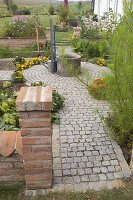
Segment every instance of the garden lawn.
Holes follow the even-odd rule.
[[[31,200],[29,199],[36,200],[133,200],[133,182],[129,182],[131,183],[127,183],[125,188],[116,189],[112,190],[103,190],[99,192],[87,191],[89,192],[83,193],[77,193],[71,192],[65,193],[67,192],[59,193],[51,193],[43,197],[33,198],[25,198],[22,192],[19,188],[6,188],[0,187],[0,200]]]
[[[57,46],[70,46],[70,43],[72,32],[57,32],[56,34],[56,38]]]

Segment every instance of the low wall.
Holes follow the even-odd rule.
[[[22,156],[17,153],[14,152],[13,154],[8,157],[4,158],[6,157],[0,156],[0,184],[6,184],[4,185],[10,184],[8,185],[20,184],[24,184],[25,182],[24,173],[23,164],[23,160]]]
[[[36,44],[36,39],[28,38],[30,39],[26,38],[21,38],[23,39],[19,38],[0,38],[0,46],[3,47],[18,48],[22,48],[27,46]],[[43,39],[39,39],[39,43],[41,43],[45,45],[47,40],[46,38],[41,38]]]

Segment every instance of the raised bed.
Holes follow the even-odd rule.
[[[25,182],[23,165],[22,148],[21,135],[20,131],[2,131],[4,132],[0,132],[0,184],[4,184],[7,185],[7,184],[11,185],[20,184],[24,184]]]
[[[21,48],[32,45],[36,44],[36,38],[12,38],[8,37],[10,38],[0,38],[0,46],[3,47],[17,48]],[[39,39],[39,43],[43,44],[45,45],[47,40],[46,36],[45,38],[41,38]]]

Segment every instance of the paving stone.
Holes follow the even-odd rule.
[[[104,166],[109,166],[110,164],[110,162],[108,161],[103,161],[102,164]]]
[[[64,169],[70,169],[70,164],[63,164],[62,167]]]
[[[92,168],[85,168],[85,174],[89,175],[93,173]]]
[[[111,165],[118,165],[119,164],[117,160],[111,160],[110,163],[111,161]]]
[[[121,172],[116,172],[115,171],[114,176],[116,179],[123,178],[123,173]]]
[[[72,176],[77,175],[77,169],[71,169],[70,172]]]
[[[108,171],[107,167],[102,167],[100,168],[102,173],[107,173]]]
[[[99,177],[100,181],[104,181],[108,179],[107,178],[105,174],[99,174]]]
[[[110,172],[114,172],[115,171],[115,167],[113,166],[108,166],[108,171]]]
[[[114,176],[113,173],[107,173],[107,176],[108,180],[114,180]]]
[[[81,180],[80,176],[75,176],[73,177],[74,183],[80,183],[81,181]]]
[[[85,174],[85,170],[83,169],[78,169],[78,174],[80,175],[84,175]]]
[[[53,153],[53,165],[58,164],[61,166],[59,172],[62,166],[63,178],[62,180],[71,184],[73,180],[75,183],[86,182],[88,176],[88,182],[92,181],[98,181],[107,178],[107,180],[114,180],[114,178],[119,178],[123,176],[122,171],[128,171],[124,168],[122,169],[118,161],[121,159],[123,163],[123,159],[119,147],[116,143],[112,141],[106,132],[100,118],[93,110],[99,109],[100,114],[106,117],[109,110],[109,106],[106,102],[98,101],[91,97],[85,87],[74,78],[70,77],[62,77],[55,74],[49,73],[46,67],[42,65],[37,65],[25,70],[24,74],[29,84],[30,83],[42,81],[54,88],[57,88],[58,92],[65,97],[65,101],[64,108],[59,111],[59,116],[61,120],[59,127],[60,137],[60,148],[58,153]],[[82,68],[90,72],[91,76],[90,83],[92,79],[98,78],[103,76],[103,72],[109,72],[109,69],[103,67],[101,68],[95,65],[88,63],[82,63]],[[13,71],[4,71],[0,70],[0,79],[9,80]],[[61,177],[55,175],[55,182],[60,183]],[[54,168],[55,174],[57,172],[58,168]]]
[[[70,170],[63,170],[63,175],[65,176],[70,175]]]
[[[98,175],[89,175],[89,180],[93,182],[94,181],[95,182],[99,180],[99,179]]]
[[[73,182],[73,178],[71,177],[63,177],[62,179],[62,183],[67,184],[72,184]]]
[[[101,168],[95,167],[93,169],[94,174],[96,174],[100,173],[101,170],[99,169]]]
[[[87,175],[83,175],[81,178],[82,181],[85,182],[89,182],[89,176]]]

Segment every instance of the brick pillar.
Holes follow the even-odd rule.
[[[17,98],[16,103],[16,107],[19,112],[20,118],[20,122],[22,141],[23,159],[24,163],[24,167],[26,186],[27,189],[47,189],[52,187],[52,158],[51,135],[51,119],[52,97],[52,88],[49,86],[45,87],[22,87]]]

